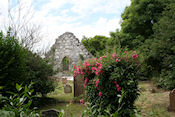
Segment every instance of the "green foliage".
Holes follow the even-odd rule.
[[[122,15],[122,19],[123,21],[121,25],[121,33],[124,33],[125,36],[127,36],[127,38],[123,38],[121,44],[129,45],[128,46],[128,48],[133,49],[135,49],[141,46],[145,41],[147,39],[154,33],[152,28],[154,24],[158,22],[161,16],[163,11],[166,6],[171,0],[132,0],[130,6],[125,8],[125,10],[123,14]]]
[[[98,57],[104,55],[106,51],[105,52],[106,48],[106,45],[109,38],[108,38],[104,36],[94,36],[93,38],[89,38],[83,37],[83,38],[81,42],[90,53],[94,56]]]
[[[52,91],[54,91],[54,90],[56,86],[55,82],[54,84],[54,79],[47,78],[49,77],[47,76],[52,76],[53,74],[53,72],[52,65],[48,64],[48,62],[40,57],[39,55],[35,54],[31,53],[33,52],[28,51],[27,53],[26,64],[28,75],[28,79],[29,81],[33,81],[34,83],[33,87],[36,95],[36,93],[39,93],[43,95],[43,96],[48,93]]]
[[[21,45],[20,45],[15,36],[11,35],[11,30],[10,28],[5,37],[1,31],[0,34],[0,86],[3,86],[3,89],[1,89],[2,94],[5,94],[6,91],[15,91],[15,87],[16,83],[20,83],[23,81],[25,81],[26,73],[25,59],[26,55],[25,56],[25,51]]]
[[[89,61],[84,62],[84,64],[79,67],[76,68],[74,72],[74,76],[76,76],[76,74],[81,74],[84,79],[85,79],[84,86],[86,86],[86,94],[87,100],[90,104],[91,102],[92,114],[93,116],[102,115],[104,115],[107,108],[110,104],[111,112],[112,113],[113,113],[120,107],[119,111],[118,109],[118,113],[121,117],[125,117],[128,116],[132,113],[134,113],[134,103],[137,98],[139,94],[138,89],[138,76],[137,72],[139,67],[138,55],[134,52],[118,52],[116,56],[116,54],[100,57],[100,59],[93,59]],[[125,93],[123,97],[121,103],[121,98],[122,92],[126,92]]]
[[[158,84],[158,86],[161,87],[168,89],[172,89],[175,88],[175,84],[174,86],[175,80],[175,55],[175,16],[174,11],[175,13],[175,3],[172,3],[168,5],[162,15],[163,15],[159,22],[154,25],[154,40],[152,43],[151,47],[151,51],[150,53],[152,58],[155,62],[151,65],[154,66],[154,69],[158,68],[157,69],[157,70],[160,75],[158,79],[157,78]]]
[[[23,84],[28,85],[32,80],[35,84],[33,86],[35,90],[35,94],[37,93],[46,94],[54,90],[55,87],[52,79],[48,79],[48,76],[54,75],[53,74],[52,66],[48,64],[48,62],[36,54],[33,53],[27,50],[20,45],[18,41],[16,36],[11,34],[11,29],[9,29],[9,30],[6,35],[6,37],[1,31],[0,34],[0,80],[0,84],[3,88],[4,89],[0,89],[2,93],[2,95],[10,95],[5,92],[7,91],[16,92],[15,87],[17,82],[19,84]]]
[[[15,113],[11,111],[0,110],[0,117],[15,117]]]
[[[8,92],[11,96],[7,99],[3,101],[5,101],[5,105],[4,106],[0,112],[0,114],[5,114],[5,117],[8,117],[9,113],[12,117],[25,117],[23,116],[32,117],[37,117],[38,115],[39,114],[35,113],[35,111],[30,109],[30,107],[32,103],[32,96],[33,98],[32,94],[34,90],[32,89],[31,88],[31,87],[33,83],[32,83],[28,86],[22,87],[22,85],[16,84],[16,87],[17,93],[12,92]]]

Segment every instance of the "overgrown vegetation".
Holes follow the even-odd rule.
[[[156,82],[159,87],[167,89],[171,89],[175,88],[175,67],[174,58],[175,32],[175,2],[172,0],[168,0],[164,1],[160,0],[132,0],[130,6],[126,7],[124,11],[121,16],[122,17],[121,30],[116,29],[116,32],[111,32],[109,38],[102,36],[96,36],[92,38],[83,38],[82,42],[87,49],[92,52],[95,57],[103,56],[106,51],[110,52],[110,47],[115,49],[120,48],[131,50],[135,50],[139,51],[142,56],[142,66],[139,71],[141,76],[140,80],[149,80],[154,77]],[[97,46],[97,44],[100,46],[95,47],[89,42],[95,42]],[[102,48],[100,48],[101,46],[102,44]],[[95,53],[100,53],[98,54]]]
[[[31,89],[33,84],[32,82],[29,86],[25,85],[23,88],[22,85],[16,84],[16,88],[14,88],[18,91],[14,93],[15,92],[7,92],[11,95],[10,96],[9,98],[4,98],[2,101],[5,103],[3,108],[2,109],[1,111],[0,109],[0,116],[3,117],[1,116],[8,117],[25,117],[23,116],[32,117],[37,117],[40,115],[36,113],[35,110],[30,108],[30,107],[32,103],[32,96],[33,98],[32,94],[34,91],[35,90]]]
[[[10,95],[5,91],[9,91],[13,92],[17,91],[15,89],[16,83],[25,85],[29,85],[30,81],[34,82],[33,89],[34,87],[34,94],[38,93],[43,95],[48,93],[52,91],[54,91],[55,86],[53,80],[54,79],[50,79],[47,77],[53,75],[53,71],[52,66],[48,64],[48,62],[36,54],[26,49],[20,44],[19,43],[16,36],[11,34],[11,30],[10,28],[6,35],[1,32],[0,35],[0,80],[0,84],[3,88],[1,89],[2,95],[6,96]]]
[[[74,65],[74,76],[78,75],[76,74],[81,74],[85,81],[84,82],[84,87],[86,87],[86,96],[87,100],[90,104],[92,115],[90,116],[108,115],[106,111],[109,107],[110,105],[110,113],[117,113],[117,116],[124,117],[129,116],[134,113],[134,103],[137,98],[139,94],[138,89],[138,80],[137,82],[138,76],[137,71],[140,65],[140,64],[138,60],[139,55],[134,52],[124,52],[118,51],[117,54],[115,52],[113,55],[109,55],[101,57],[98,59],[94,59],[87,61],[86,61],[79,67],[75,67]]]

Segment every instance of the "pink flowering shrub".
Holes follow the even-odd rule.
[[[119,114],[122,117],[126,117],[130,115],[130,113],[134,113],[134,103],[137,98],[139,94],[138,90],[137,71],[140,65],[139,64],[139,56],[135,51],[133,52],[129,52],[125,51],[125,52],[114,53],[113,55],[102,56],[102,57],[94,59],[94,58],[84,62],[81,66],[74,67],[74,77],[76,78],[77,75],[81,75],[84,80],[84,88],[86,88],[86,97],[88,102],[91,103],[92,109],[93,112],[94,110],[94,116],[101,114],[101,115],[105,115],[105,110],[110,104],[111,112],[115,112],[118,107],[122,91],[126,93],[123,97],[121,105],[122,108],[120,109]]]

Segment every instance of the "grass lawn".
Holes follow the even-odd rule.
[[[153,83],[147,82],[140,82],[139,85],[140,88],[142,89],[141,94],[139,97],[139,98],[136,102],[136,106],[141,110],[140,115],[141,113],[142,117],[175,117],[175,112],[169,112],[168,113],[167,108],[169,104],[169,91],[165,91],[158,89],[155,88],[152,84]],[[152,93],[151,89],[153,88],[155,89],[155,93]]]
[[[167,108],[169,104],[169,91],[165,91],[158,89],[157,89],[153,86],[151,82],[140,82],[139,84],[140,90],[141,88],[141,93],[138,100],[137,100],[135,104],[140,111],[141,117],[175,117],[175,112],[169,112],[168,113]],[[55,91],[49,94],[48,97],[53,98],[55,98],[57,101],[55,103],[49,104],[45,106],[40,108],[40,112],[43,110],[51,109],[53,108],[59,110],[64,109],[65,111],[65,117],[69,117],[71,112],[76,117],[80,117],[83,112],[85,108],[85,106],[78,103],[74,103],[67,109],[66,110],[66,105],[69,104],[69,100],[73,99],[73,92],[65,95],[63,86],[61,82],[60,83],[59,81],[58,86]],[[155,93],[152,93],[151,89],[153,88],[155,89]],[[70,81],[67,83],[70,84],[72,87],[73,83]]]

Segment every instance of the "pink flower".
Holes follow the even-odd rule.
[[[97,77],[99,74],[99,72],[97,70],[96,73]]]
[[[117,83],[116,85],[117,89],[119,86]]]
[[[99,64],[98,69],[99,70],[103,69],[102,68],[102,64]]]
[[[89,71],[88,74],[89,75],[92,73]]]
[[[103,71],[102,70],[99,71],[102,75]]]
[[[100,80],[99,82],[99,79],[97,79],[96,84],[99,84]]]
[[[100,67],[100,63],[97,62],[95,65],[98,67],[99,65]]]
[[[121,87],[118,87],[117,90],[119,93],[121,91]]]
[[[74,74],[74,79],[77,75],[77,71],[75,69]]]
[[[111,56],[114,58],[116,58],[116,53],[115,53]]]
[[[125,55],[127,52],[128,51],[124,51]]]
[[[106,58],[106,56],[103,56],[103,58]]]
[[[76,69],[76,66],[74,64],[73,69]]]
[[[81,73],[81,69],[79,67],[77,69],[79,75]]]
[[[85,80],[83,87],[84,85],[84,89],[85,88],[88,81],[88,79],[86,77]]]
[[[89,64],[88,62],[84,62],[84,66],[86,67],[90,65]]]
[[[114,81],[115,84],[118,84],[116,83],[118,82]]]
[[[139,57],[137,54],[133,54],[132,56],[133,60]]]
[[[120,62],[120,59],[116,59],[116,62]]]
[[[96,84],[97,89],[99,90],[100,88],[100,86],[98,85],[100,81],[98,80],[100,79],[97,79]]]
[[[70,104],[72,104],[72,100],[70,100]]]
[[[84,104],[84,100],[82,98],[80,101],[80,104]]]
[[[97,71],[97,68],[95,67],[90,68],[92,69],[92,72]]]
[[[100,98],[102,95],[102,93],[100,91],[99,94]]]
[[[81,75],[84,75],[84,73],[85,72],[81,71]]]
[[[102,61],[102,57],[100,57],[101,62]]]

